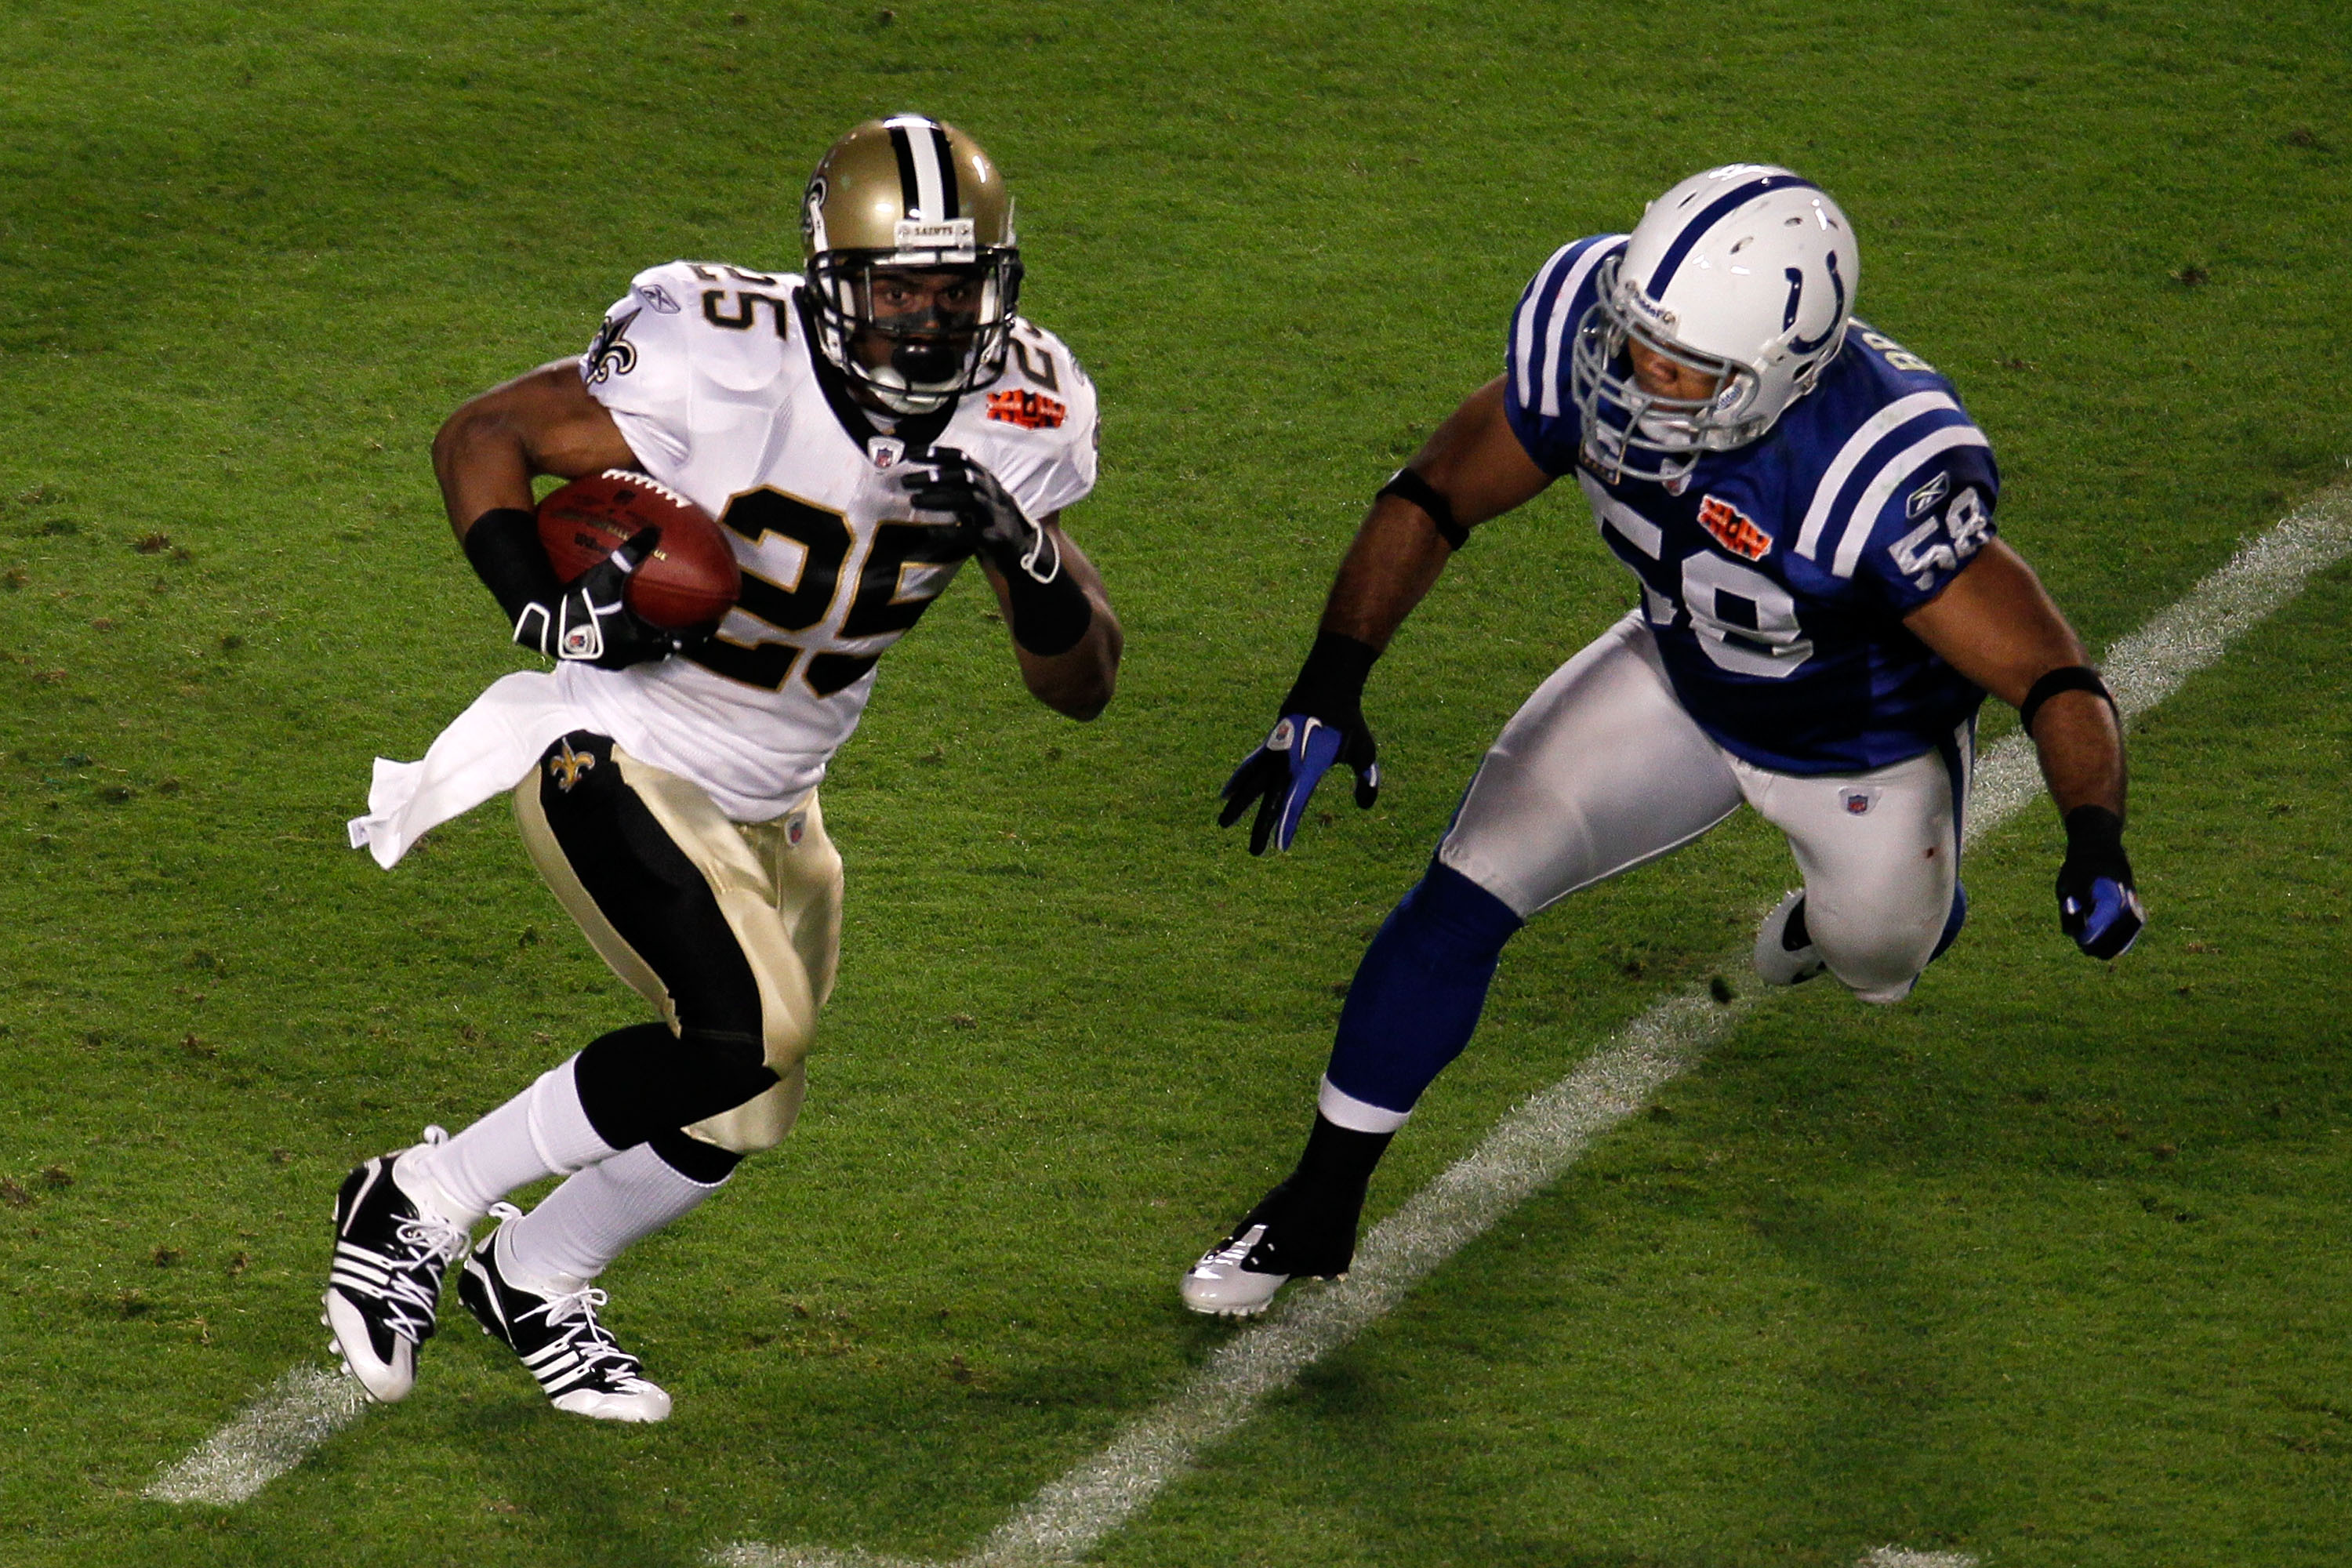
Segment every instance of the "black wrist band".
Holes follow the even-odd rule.
[[[464,537],[463,547],[468,562],[513,624],[518,621],[529,605],[551,604],[561,595],[561,587],[539,536],[535,513],[520,508],[497,508],[477,517]]]
[[[1456,521],[1450,501],[1422,476],[1408,467],[1400,468],[1376,493],[1376,500],[1393,496],[1412,503],[1428,515],[1435,530],[1453,550],[1460,550],[1468,542],[1468,531]]]
[[[2078,665],[2058,668],[2046,672],[2034,682],[2019,706],[2021,729],[2030,736],[2034,719],[2042,706],[2051,698],[2064,691],[2080,690],[2092,692],[2107,702],[2111,710],[2117,711],[2115,699],[2097,671],[2090,667]]]
[[[1040,657],[1052,657],[1070,650],[1085,637],[1093,618],[1092,602],[1066,571],[1059,572],[1050,583],[1038,584],[1017,566],[1003,574],[1012,610],[1011,632],[1018,646]]]
[[[2120,852],[2124,822],[2116,813],[2097,805],[2077,805],[2064,815],[2063,823],[2070,852]]]
[[[1336,632],[1319,632],[1284,705],[1283,712],[1308,712],[1327,719],[1336,712],[1352,710],[1359,706],[1371,667],[1380,656],[1380,650],[1354,637]]]

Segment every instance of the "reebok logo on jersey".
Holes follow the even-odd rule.
[[[1058,400],[1036,392],[1024,390],[1007,390],[988,395],[987,416],[991,420],[1011,423],[1025,429],[1059,428],[1066,421],[1067,411],[1066,405]]]
[[[1772,539],[1755,525],[1752,520],[1728,502],[1710,494],[1703,496],[1697,514],[1698,521],[1719,544],[1731,552],[1749,561],[1760,560],[1771,548]]]

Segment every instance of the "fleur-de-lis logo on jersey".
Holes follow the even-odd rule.
[[[643,308],[606,318],[582,361],[583,382],[593,386],[614,375],[625,374],[634,369],[637,360],[636,347],[626,342],[626,333]]]
[[[575,752],[566,740],[561,752],[546,760],[549,775],[555,779],[561,791],[569,795],[585,773],[596,766],[596,757],[591,753]]]

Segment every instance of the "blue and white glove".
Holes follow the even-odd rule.
[[[2097,805],[2081,805],[2069,812],[2063,820],[2069,845],[2055,884],[2063,929],[2088,956],[2112,960],[2129,950],[2147,920],[2121,841],[2123,823],[2117,814]]]
[[[1289,849],[1314,791],[1323,776],[1335,763],[1344,763],[1355,772],[1354,799],[1359,808],[1370,808],[1380,790],[1376,743],[1361,711],[1361,692],[1379,650],[1343,634],[1323,632],[1318,637],[1266,740],[1243,762],[1223,785],[1220,826],[1232,826],[1255,802],[1257,811],[1249,837],[1252,854],[1263,855],[1270,839],[1281,852]]]

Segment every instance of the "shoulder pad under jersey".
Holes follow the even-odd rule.
[[[977,437],[987,447],[986,463],[1031,517],[1045,517],[1079,500],[1093,489],[1097,472],[1098,408],[1096,389],[1082,365],[1055,334],[1017,317],[1012,330],[1003,374],[991,386],[968,395],[967,406],[977,405],[980,416]]]
[[[685,462],[692,448],[691,413],[698,381],[724,388],[747,391],[774,380],[797,326],[790,295],[800,280],[793,274],[755,272],[724,264],[678,261],[647,269],[633,279],[629,291],[607,310],[594,340],[579,363],[583,384],[621,420],[631,441],[650,440],[673,462]]]
[[[1969,416],[1951,384],[1924,360],[1857,319],[1833,373],[1791,412],[1790,431],[1807,447],[1799,470],[1809,491],[1792,550],[1836,579],[1871,585],[1900,614],[1935,596],[1991,535],[2000,479],[1988,438]]]

